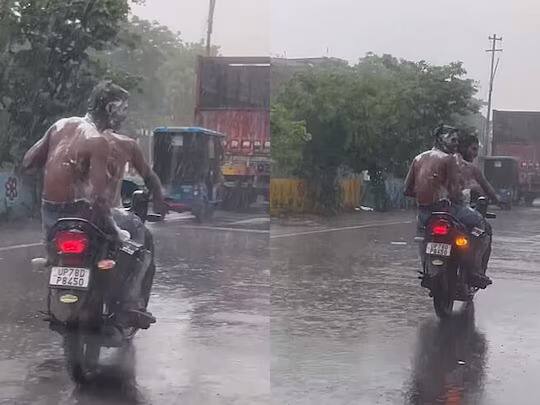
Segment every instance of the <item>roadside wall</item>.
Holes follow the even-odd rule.
[[[361,176],[356,176],[340,181],[342,196],[342,209],[347,210],[352,210],[363,205],[381,210],[398,209],[404,209],[414,206],[413,202],[405,198],[403,194],[404,190],[404,180],[398,178],[390,177],[385,180],[385,195],[377,197],[376,192],[368,181],[364,182]],[[306,213],[311,211],[312,207],[311,202],[307,199],[305,182],[299,179],[281,178],[272,178],[270,188],[270,203],[272,215],[284,212],[291,213]]]
[[[15,174],[11,171],[0,171],[0,220],[11,220],[29,217],[32,215],[35,204],[35,189],[34,182],[27,178]]]
[[[388,204],[388,208],[393,209],[402,209],[409,208],[414,206],[414,201],[407,199],[404,195],[404,180],[398,178],[390,177],[385,180],[385,187]]]
[[[309,212],[312,207],[311,202],[307,199],[306,186],[305,180],[284,178],[272,178],[270,185],[270,203],[272,215],[282,212],[295,213],[302,213]],[[341,180],[340,183],[343,200],[342,205],[342,209],[353,209],[359,206],[363,195],[363,183],[361,177],[353,177],[353,178]]]

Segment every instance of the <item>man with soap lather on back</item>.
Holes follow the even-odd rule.
[[[459,131],[455,128],[441,124],[433,133],[435,143],[433,148],[416,156],[411,165],[405,181],[405,195],[416,199],[418,207],[418,230],[423,233],[432,212],[446,210],[440,200],[450,200],[450,212],[470,230],[484,227],[485,221],[477,211],[464,204],[462,190],[463,183],[457,154],[459,142]],[[476,258],[476,248],[472,246],[466,258],[467,267],[470,272],[470,278],[471,284],[480,288],[486,288],[492,281],[484,274]],[[425,253],[421,251],[422,259]]]
[[[163,215],[167,214],[167,207],[163,200],[161,183],[156,175],[145,161],[141,150],[136,141],[126,136],[116,133],[127,116],[128,100],[129,92],[107,80],[98,84],[90,95],[87,116],[62,119],[52,125],[42,138],[26,153],[23,162],[23,170],[28,171],[44,169],[44,181],[42,199],[42,221],[46,234],[59,218],[73,216],[84,217],[97,224],[106,232],[121,239],[131,238],[138,241],[145,240],[145,228],[141,221],[133,214],[127,214],[117,209],[121,203],[120,191],[126,164],[130,163],[142,177],[153,196],[153,207],[156,212]],[[137,319],[136,326],[147,327],[156,320],[141,305],[140,300],[131,296],[126,302],[126,311],[135,314],[132,318]],[[128,286],[127,290],[139,291],[139,286]]]

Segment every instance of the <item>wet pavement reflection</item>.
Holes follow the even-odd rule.
[[[0,404],[82,404],[86,405],[139,404],[264,404],[270,402],[269,369],[269,279],[268,234],[248,232],[190,228],[186,229],[175,223],[153,225],[156,242],[158,268],[149,308],[159,321],[147,331],[139,331],[132,347],[124,350],[106,349],[102,355],[100,372],[90,385],[76,388],[66,372],[61,337],[48,329],[47,324],[41,320],[38,311],[45,308],[46,274],[33,273],[28,262],[31,258],[42,254],[40,247],[1,251],[0,256],[0,325]]]
[[[474,317],[474,304],[469,304],[449,320],[442,322],[432,319],[423,322],[419,327],[414,358],[412,376],[407,392],[407,403],[412,404],[440,403],[447,404],[474,404],[481,401],[485,374],[486,358],[488,350],[486,336],[476,328]]]
[[[148,402],[139,389],[136,377],[136,349],[134,345],[115,351],[101,361],[105,364],[101,365],[99,372],[95,377],[88,385],[76,387],[68,400],[72,403],[80,405],[90,404],[100,404],[104,403],[109,404],[144,404]]]
[[[540,280],[537,264],[540,260],[540,236],[537,230],[539,209],[517,209],[510,212],[498,212],[499,218],[493,221],[495,236],[490,272],[495,284],[476,295],[474,308],[456,305],[456,314],[447,322],[441,322],[435,317],[432,301],[419,285],[417,247],[412,240],[414,235],[413,214],[409,212],[391,213],[391,221],[380,214],[360,214],[355,218],[301,227],[297,223],[292,231],[285,226],[273,226],[271,244],[272,278],[271,311],[271,374],[272,396],[275,403],[308,404],[461,404],[501,405],[512,403],[536,405],[536,380],[540,375],[540,311],[537,306]]]
[[[438,322],[426,291],[419,286],[417,248],[411,241],[414,231],[409,212],[388,214],[389,219],[368,214],[353,220],[341,218],[336,225],[330,219],[322,225],[295,226],[294,232],[276,227],[272,234],[291,235],[272,239],[268,256],[268,236],[254,231],[183,228],[175,223],[154,225],[159,264],[150,309],[158,318],[157,324],[137,335],[132,349],[122,352],[106,350],[102,359],[102,369],[94,383],[82,388],[75,387],[66,372],[60,336],[50,331],[37,312],[44,307],[47,275],[30,271],[29,260],[42,252],[38,246],[0,252],[0,404],[79,404],[90,405],[129,404],[264,404],[272,402],[278,404],[477,404],[481,405],[536,404],[537,380],[540,374],[540,310],[537,305],[540,286],[540,235],[537,230],[538,209],[521,209],[501,213],[493,223],[496,236],[490,270],[494,285],[476,296],[474,306],[461,307],[448,322]],[[345,225],[349,229],[325,232]]]

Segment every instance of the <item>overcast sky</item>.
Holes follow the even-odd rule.
[[[367,52],[386,53],[413,60],[424,59],[437,65],[459,60],[463,61],[470,77],[481,82],[480,97],[487,98],[487,82],[489,75],[489,55],[484,51],[490,47],[488,36],[495,33],[503,37],[501,60],[495,84],[494,108],[540,110],[540,54],[537,50],[540,42],[540,1],[534,0],[408,0],[217,0],[215,31],[215,42],[222,46],[222,52],[227,55],[261,55],[268,54],[295,57],[336,56],[354,62]],[[204,36],[207,14],[208,0],[147,0],[146,6],[133,8],[136,15],[149,19],[155,19],[175,30],[181,30],[186,41],[196,41]]]
[[[216,0],[216,4],[213,42],[222,47],[222,53],[231,56],[260,56],[268,55],[270,51],[270,0]],[[206,37],[209,4],[209,0],[146,0],[146,6],[133,6],[132,11],[140,17],[151,20],[156,20],[163,24],[168,26],[174,31],[180,31],[184,40],[191,42],[196,42]]]

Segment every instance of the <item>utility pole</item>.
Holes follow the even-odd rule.
[[[487,119],[485,131],[484,136],[484,147],[485,155],[490,156],[492,153],[492,144],[491,119],[492,97],[494,79],[495,77],[499,61],[497,58],[497,64],[495,64],[495,54],[498,52],[502,52],[503,48],[497,49],[497,41],[502,41],[502,37],[499,38],[495,33],[494,35],[489,37],[489,40],[492,41],[492,48],[485,51],[491,54],[491,62],[490,77],[488,99]]]
[[[209,5],[208,25],[206,45],[206,54],[207,56],[211,56],[211,39],[213,31],[213,26],[214,14],[216,2],[216,0],[210,0]]]

